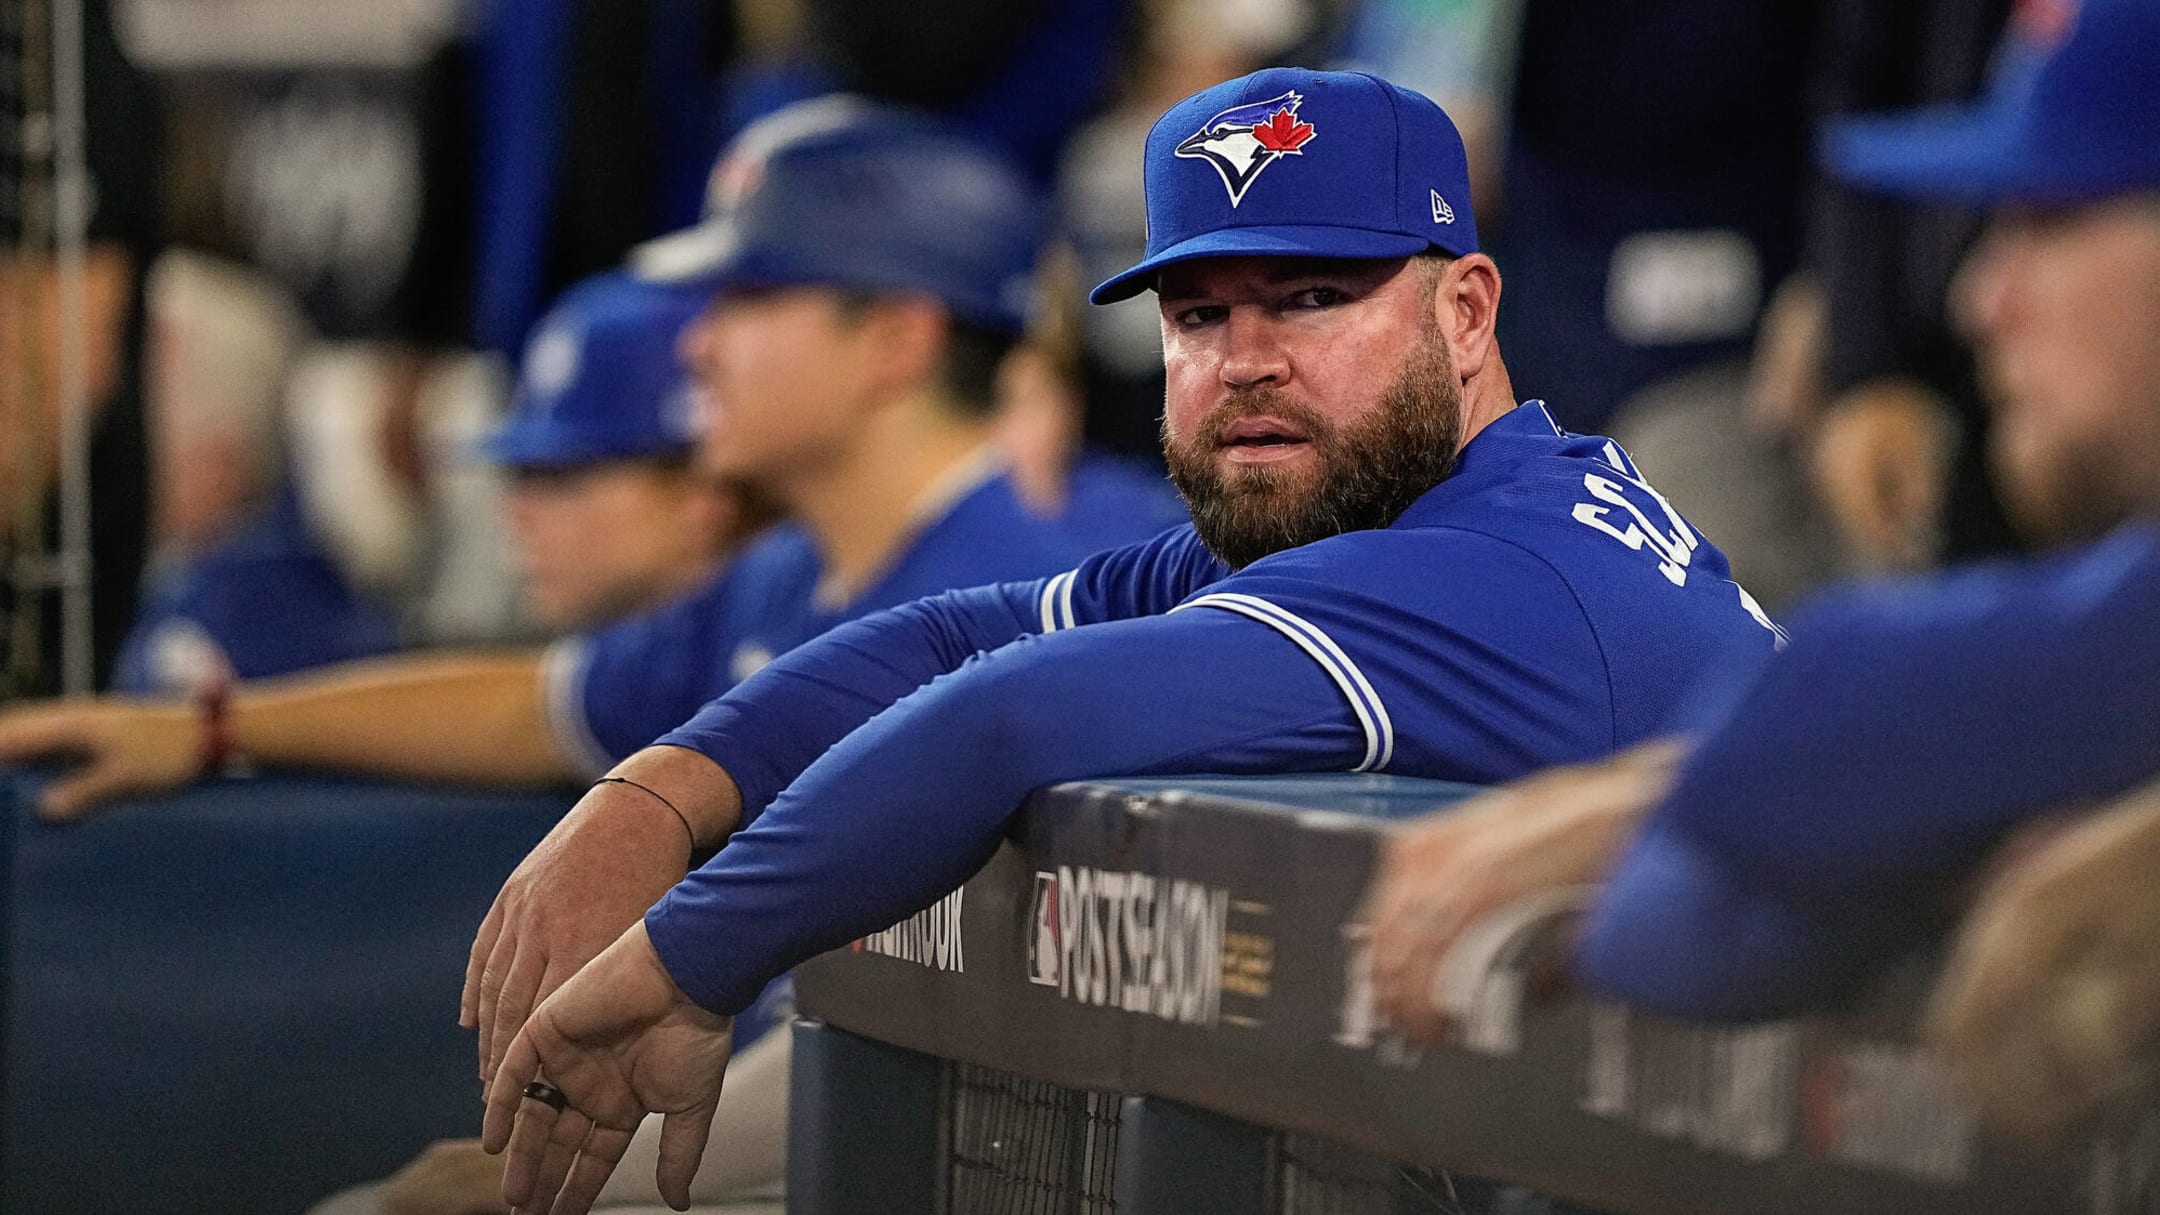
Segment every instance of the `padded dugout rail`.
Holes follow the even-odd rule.
[[[1362,932],[1353,920],[1384,820],[1446,807],[1470,790],[1436,782],[1364,777],[1115,782],[1059,786],[1032,797],[1009,844],[959,892],[898,926],[809,963],[797,973],[802,1013],[836,1030],[946,1061],[940,1076],[946,1121],[938,1150],[916,1166],[880,1153],[876,1169],[933,1183],[954,1215],[986,1215],[952,1200],[967,1163],[955,1155],[954,1075],[980,1067],[1099,1100],[1103,1094],[1166,1099],[1281,1132],[1249,1157],[1270,1174],[1213,1192],[1272,1194],[1262,1210],[1297,1209],[1283,1193],[1303,1143],[1339,1144],[1367,1157],[1505,1181],[1598,1209],[1654,1215],[1964,1215],[1968,1212],[2115,1215],[2160,1212],[2157,1124],[2046,1166],[1986,1144],[1910,1031],[1929,965],[1916,958],[1858,1008],[1840,1016],[1725,1029],[1658,1020],[1575,997],[1526,1001],[1518,975],[1495,970],[1474,1015],[1476,1049],[1411,1050],[1375,1018],[1361,971]],[[1202,1207],[1138,1201],[1179,1142],[1138,1144],[1129,1124],[1119,1131],[1113,1168],[1120,1215],[1254,1210],[1249,1199]],[[880,1151],[841,1121],[797,1128],[793,1174],[846,1173]],[[879,1058],[840,1041],[799,1062],[797,1102],[818,1108],[801,1086],[843,1082],[851,1057]],[[847,1215],[879,1209],[797,1187],[796,1215]],[[1093,1211],[1091,1190],[1076,1183],[1069,1202],[1038,1209]],[[1060,1159],[1085,1159],[1092,1148],[1076,1140]]]

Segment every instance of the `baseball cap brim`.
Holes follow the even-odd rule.
[[[2014,115],[2001,106],[1934,109],[1896,117],[1852,119],[1833,124],[1827,129],[1822,159],[1838,176],[1881,193],[1985,205],[2045,187],[2022,152],[2021,128]]]
[[[1837,121],[1824,128],[1821,161],[1836,175],[1878,193],[1984,207],[2014,198],[2059,192],[2057,158],[2034,155],[2027,125],[2030,103],[2044,59],[2030,48],[2014,43],[2008,46],[1986,93],[1975,101]]]
[[[631,272],[641,279],[714,295],[738,289],[825,285],[903,289],[911,284],[891,284],[860,271],[816,264],[799,256],[749,246],[742,238],[739,225],[725,218],[706,221],[644,243],[631,250]]]
[[[739,261],[742,249],[739,226],[724,217],[707,220],[638,244],[630,252],[626,262],[632,275],[645,282],[675,285],[688,289],[715,290],[724,285],[734,264]]]
[[[1093,304],[1108,304],[1131,298],[1153,287],[1154,276],[1165,266],[1202,259],[1236,256],[1268,256],[1381,259],[1407,257],[1432,247],[1430,240],[1402,234],[1332,226],[1269,226],[1229,228],[1207,232],[1167,247],[1095,287],[1088,297]]]
[[[952,280],[941,281],[920,269],[853,248],[767,248],[744,238],[740,224],[721,217],[649,241],[632,249],[629,262],[632,273],[645,281],[668,284],[713,296],[740,290],[813,286],[827,286],[898,294],[921,293],[935,297],[956,314],[993,329],[1018,333],[1026,327],[1028,291],[1006,291],[993,299]]]
[[[688,440],[656,435],[601,434],[569,427],[537,426],[512,424],[482,439],[476,447],[480,456],[491,463],[510,468],[572,467],[614,460],[672,456],[688,452],[694,444]]]
[[[1593,991],[1658,1014],[1691,1019],[1742,1021],[1782,1017],[1850,995],[1883,959],[1914,942],[1924,929],[1909,898],[1894,903],[1845,891],[1791,888],[1736,868],[1671,825],[1652,823],[1617,867],[1589,920],[1576,958],[1578,974]]]

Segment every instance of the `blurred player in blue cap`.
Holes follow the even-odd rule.
[[[481,444],[481,453],[506,471],[506,513],[515,543],[521,585],[535,619],[552,633],[595,628],[640,612],[654,610],[709,583],[728,551],[765,518],[737,491],[697,465],[700,425],[689,383],[676,362],[675,345],[705,301],[695,293],[614,273],[586,280],[564,294],[530,337],[508,416]]]
[[[2160,8],[2146,0],[2090,0],[2067,10],[2052,45],[2009,47],[1993,92],[1975,108],[1856,121],[1832,130],[1825,149],[1832,169],[1879,190],[1992,206],[1992,228],[1955,287],[1954,308],[1973,334],[1998,418],[1993,456],[2019,518],[2038,540],[2097,543],[2022,565],[1986,567],[1914,584],[1856,589],[1821,601],[1794,621],[1792,648],[1772,661],[1737,663],[1683,721],[1697,741],[1675,770],[1672,749],[1529,783],[1402,846],[1376,898],[1376,964],[1389,1007],[1404,1021],[1432,1028],[1431,973],[1463,925],[1497,905],[1595,876],[1652,806],[1590,921],[1580,967],[1594,989],[1672,1015],[1727,1018],[1778,1016],[1849,993],[1880,960],[1956,915],[1955,886],[2022,822],[2123,794],[2160,772],[2160,531],[2160,105]],[[2160,851],[2160,801],[2149,790],[2045,843],[2006,854],[2007,870],[1973,912],[1936,1006],[1936,1033],[1993,1119],[2015,1129],[2056,1133],[2149,1086],[2160,1010],[2160,908],[2150,906]]]
[[[711,582],[728,552],[771,516],[696,464],[698,427],[674,343],[703,306],[702,296],[617,273],[590,279],[567,292],[538,326],[522,361],[510,414],[477,453],[503,466],[510,480],[505,504],[522,580],[535,618],[552,632],[609,625],[633,613],[656,610]],[[67,751],[88,757],[84,768],[50,787],[44,813],[65,818],[124,791],[170,787],[197,778],[223,746],[205,738],[205,718],[221,714],[253,761],[428,776],[428,757],[385,758],[403,719],[437,691],[494,683],[518,671],[537,684],[541,657],[537,650],[495,655],[417,653],[332,667],[261,689],[243,685],[193,703],[117,702],[24,706],[0,715],[0,760]],[[516,713],[515,695],[491,704],[436,741],[444,775],[492,776],[486,762],[459,761],[455,738]],[[282,710],[256,711],[263,700],[320,715],[314,740],[282,732]],[[243,718],[257,718],[276,733],[258,746]]]
[[[666,603],[711,579],[724,553],[761,520],[737,492],[692,467],[698,439],[687,385],[675,362],[672,343],[703,303],[700,297],[619,274],[595,277],[564,294],[529,345],[509,415],[480,451],[505,471],[507,515],[530,618],[551,635],[597,625]],[[309,534],[297,494],[288,486],[260,516],[194,558],[162,570],[148,583],[144,605],[117,667],[116,688],[127,693],[199,694],[210,682],[261,679],[387,653],[398,648],[396,623],[387,609],[356,594]],[[175,460],[209,463],[222,454],[184,436],[172,442]],[[165,481],[183,483],[197,471],[180,467]],[[237,388],[219,383],[201,391],[230,394]],[[201,511],[181,501],[174,512]]]
[[[1493,337],[1501,280],[1478,246],[1460,136],[1431,100],[1367,75],[1274,68],[1195,94],[1158,120],[1144,150],[1150,239],[1144,260],[1095,289],[1098,302],[1156,291],[1167,374],[1165,456],[1195,521],[1149,542],[1096,555],[1062,575],[947,594],[857,621],[783,657],[614,770],[571,821],[633,795],[680,811],[690,834],[645,857],[597,836],[536,850],[504,888],[476,943],[467,994],[497,1050],[485,1137],[510,1153],[505,1194],[522,1210],[546,1209],[569,1174],[560,1210],[583,1210],[646,1110],[666,1112],[657,1165],[663,1195],[685,1197],[717,1098],[730,1018],[797,960],[895,922],[958,885],[990,855],[1024,794],[1044,784],[1093,774],[1358,770],[1494,781],[1641,740],[1669,713],[1704,657],[1735,645],[1770,651],[1778,634],[1731,578],[1722,555],[1645,483],[1616,444],[1560,432],[1539,402],[1517,402]],[[597,893],[588,873],[681,875],[686,852],[725,844],[649,909]],[[533,973],[596,938],[615,940],[532,1013]],[[883,191],[880,180],[859,176],[830,188]]]

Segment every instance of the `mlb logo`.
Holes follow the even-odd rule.
[[[1040,871],[1035,873],[1031,910],[1028,963],[1028,979],[1033,984],[1051,987],[1061,986],[1063,954],[1061,922],[1058,903],[1059,882],[1055,873]]]

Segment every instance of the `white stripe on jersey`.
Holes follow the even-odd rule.
[[[1077,569],[1057,576],[1047,582],[1040,598],[1040,612],[1042,632],[1046,634],[1076,626],[1072,604],[1073,590]]]
[[[1391,760],[1394,743],[1392,720],[1377,692],[1348,655],[1319,627],[1267,600],[1244,594],[1219,592],[1200,596],[1171,610],[1178,611],[1193,607],[1215,607],[1245,615],[1275,628],[1314,658],[1339,686],[1367,737],[1365,758],[1353,771],[1383,770]]]
[[[613,767],[613,760],[590,730],[582,702],[590,655],[584,638],[572,636],[550,645],[543,655],[541,671],[543,702],[551,735],[562,754],[588,778],[597,778]]]

